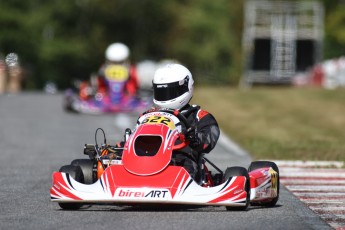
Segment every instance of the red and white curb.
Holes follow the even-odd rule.
[[[274,161],[278,166],[280,173],[280,183],[283,185],[298,198],[303,202],[333,228],[337,230],[345,230],[345,167],[344,162],[332,161]]]

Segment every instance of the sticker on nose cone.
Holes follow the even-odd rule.
[[[171,197],[170,191],[166,189],[142,189],[124,188],[120,188],[119,190],[118,188],[115,194],[115,197],[127,199],[141,199],[148,200],[153,199],[158,200],[156,199],[165,200],[170,199]]]

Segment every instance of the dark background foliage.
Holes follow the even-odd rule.
[[[73,79],[88,79],[91,73],[96,71],[104,60],[104,51],[109,44],[115,42],[123,42],[131,48],[131,61],[138,62],[147,59],[158,61],[162,59],[176,59],[188,66],[199,78],[201,82],[209,83],[234,84],[239,80],[242,68],[241,45],[243,22],[243,10],[244,0],[220,0],[216,1],[202,0],[88,0],[74,0],[70,1],[52,0],[32,0],[28,1],[16,0],[0,0],[0,52],[3,56],[11,52],[18,53],[26,74],[25,85],[27,89],[41,88],[48,81],[55,81],[60,89],[69,86]],[[324,53],[325,59],[343,55],[345,50],[345,5],[342,0],[324,1],[326,11],[325,20],[325,36]]]

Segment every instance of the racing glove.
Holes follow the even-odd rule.
[[[151,107],[151,108],[142,113],[139,117],[140,117],[148,113],[155,112],[159,111],[159,108],[153,107]]]
[[[192,127],[188,128],[185,134],[185,137],[186,141],[189,141],[189,146],[194,149],[195,148],[199,147],[201,143],[200,139],[198,137],[195,127]]]

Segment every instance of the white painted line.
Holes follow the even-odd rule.
[[[345,193],[333,192],[324,193],[320,192],[312,192],[314,193],[308,192],[294,192],[294,195],[298,197],[302,197],[305,198],[309,197],[312,198],[319,197],[324,199],[325,198],[332,197],[345,198]]]
[[[320,217],[324,219],[330,219],[335,220],[335,218],[338,222],[341,218],[342,221],[345,221],[345,214],[341,214],[331,213],[329,214],[321,214]]]
[[[313,178],[317,177],[324,178],[345,178],[345,174],[334,173],[328,172],[302,172],[304,173],[298,172],[286,172],[288,171],[283,172],[282,173],[280,169],[280,176],[283,177],[298,177],[302,178],[307,177]]]
[[[308,179],[297,179],[281,178],[280,181],[282,184],[287,185],[314,185],[312,184],[319,185],[345,185],[345,180],[327,180],[328,178],[322,180],[312,179],[314,178]]]
[[[345,194],[345,186],[340,185],[340,186],[322,186],[314,185],[316,186],[309,185],[311,186],[307,185],[309,186],[286,186],[287,188],[288,189],[292,191],[309,191],[313,192],[315,191],[319,192],[324,191],[343,192],[344,196]]]
[[[304,168],[286,167],[282,167],[280,168],[281,170],[279,171],[286,172],[323,172],[327,173],[328,172],[332,172],[341,174],[345,174],[345,169],[335,168]]]
[[[220,136],[218,142],[218,144],[220,144],[224,146],[227,150],[235,154],[235,155],[242,156],[246,156],[249,154],[237,144],[233,141],[221,130],[220,131]]]
[[[343,207],[328,207],[320,206],[318,207],[310,206],[308,207],[314,211],[319,212],[321,211],[326,212],[339,211],[343,211],[345,212]]]
[[[120,113],[116,115],[114,119],[114,125],[119,128],[123,130],[123,134],[125,130],[127,128],[133,129],[134,128],[136,124],[131,117],[126,114],[125,114]]]
[[[332,167],[341,168],[345,166],[344,162],[340,161],[288,161],[276,160],[278,161],[274,161],[278,166],[283,167],[289,166],[296,167]]]
[[[317,200],[311,199],[307,199],[301,198],[301,200],[309,205],[329,205],[327,206],[334,205],[344,205],[345,203],[345,199],[334,198],[334,200],[326,199],[322,199],[318,198]],[[342,206],[343,208],[345,207],[343,206]]]

